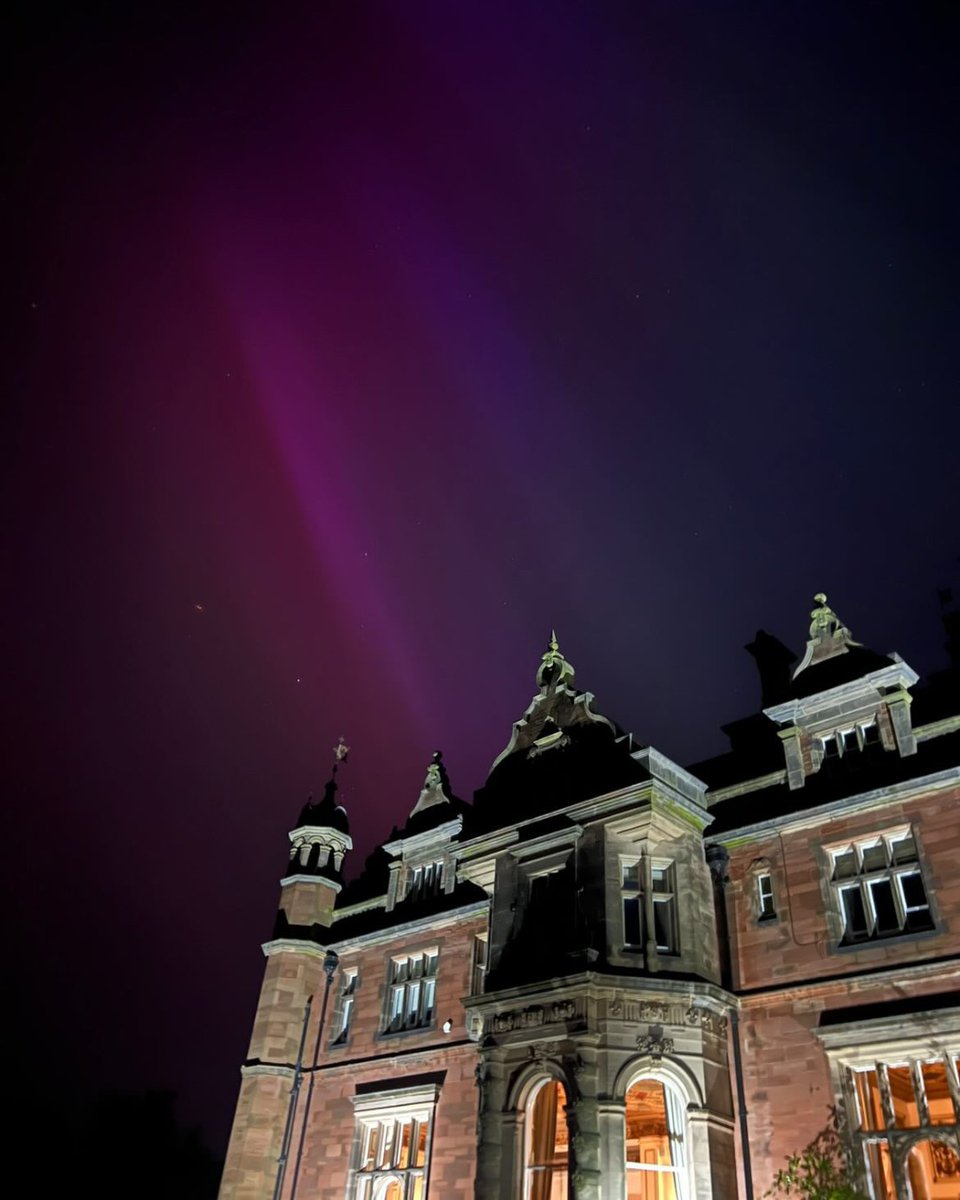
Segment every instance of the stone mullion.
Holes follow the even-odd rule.
[[[946,1068],[946,1075],[948,1086],[954,1106],[955,1120],[960,1124],[960,1081],[957,1070],[956,1062],[952,1055],[944,1054],[943,1058]]]
[[[910,1065],[911,1076],[918,1106],[919,1120],[920,1127],[930,1127],[929,1107],[922,1072],[922,1063],[917,1060],[911,1060]]]

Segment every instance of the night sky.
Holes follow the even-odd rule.
[[[216,1153],[223,1155],[286,856],[286,834],[308,793],[320,793],[341,733],[353,750],[340,778],[356,841],[351,871],[414,805],[432,751],[442,748],[454,790],[469,799],[534,691],[534,673],[551,627],[601,711],[685,764],[724,749],[720,725],[760,706],[754,665],[742,648],[761,626],[802,650],[812,593],[822,588],[857,638],[924,671],[944,665],[936,588],[957,582],[960,5],[916,3],[517,3],[141,5],[30,6],[7,40],[13,259],[3,456],[5,926],[16,1004],[5,1042],[35,1081],[55,1078],[81,1101],[107,1089],[171,1088]]]

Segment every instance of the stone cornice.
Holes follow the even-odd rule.
[[[839,991],[849,994],[853,985],[861,995],[875,985],[896,984],[903,986],[907,982],[934,979],[954,980],[960,987],[960,959],[952,957],[914,964],[905,963],[872,971],[859,970],[800,981],[784,985],[775,985],[753,989],[745,989],[738,994],[739,1004],[743,1010],[768,1002],[774,998],[778,1001],[803,997],[809,999],[812,993],[830,994]]]
[[[799,812],[784,814],[714,835],[711,839],[729,848],[741,843],[756,840],[769,834],[795,832],[811,826],[821,826],[825,818],[848,815],[885,807],[896,802],[903,802],[924,794],[960,785],[960,767],[955,767],[838,800]]]
[[[263,953],[267,957],[276,954],[286,952],[294,953],[322,960],[326,953],[326,948],[314,942],[290,938],[277,938],[262,944]]]

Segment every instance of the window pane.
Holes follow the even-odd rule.
[[[853,877],[858,873],[858,866],[855,851],[851,849],[833,853],[834,867],[833,876],[834,880]]]
[[[402,1120],[400,1130],[400,1139],[396,1165],[401,1168],[406,1169],[409,1164],[410,1151],[412,1131],[412,1122],[409,1120]]]
[[[624,889],[638,890],[640,886],[639,864],[635,863],[633,864],[625,864],[622,868],[622,885]]]
[[[868,932],[868,927],[865,907],[859,885],[842,889],[840,894],[844,921],[844,940],[855,940],[865,937]]]
[[[429,977],[424,984],[424,999],[422,1017],[422,1021],[427,1024],[432,1018],[435,1005],[435,980]]]
[[[876,918],[876,927],[879,934],[897,933],[901,929],[899,915],[894,898],[892,881],[887,877],[869,882],[872,903]]]
[[[852,1072],[854,1085],[860,1112],[861,1129],[871,1131],[883,1130],[885,1126],[876,1070]]]
[[[653,892],[665,893],[669,893],[673,891],[672,880],[672,867],[664,868],[653,868],[651,873],[652,887]]]
[[[628,1169],[626,1173],[627,1179],[627,1200],[676,1200],[675,1176],[671,1170],[662,1172],[639,1169]]]
[[[525,1196],[530,1200],[566,1200],[568,1192],[568,1169],[569,1153],[565,1107],[567,1094],[561,1084],[549,1080],[538,1088],[532,1099],[527,1115],[527,1167]]]
[[[644,1164],[658,1166],[671,1166],[672,1162],[667,1122],[666,1099],[662,1083],[652,1080],[640,1080],[627,1091],[625,1111],[626,1133],[626,1160],[628,1164]]]
[[[882,841],[873,845],[861,846],[863,869],[866,872],[884,869],[887,865],[887,850]]]
[[[855,751],[859,749],[857,735],[855,730],[843,731],[843,744],[845,753]]]
[[[901,1128],[919,1128],[919,1113],[914,1091],[910,1067],[905,1066],[887,1067],[887,1073],[893,1105],[896,1127]]]
[[[775,916],[775,910],[773,896],[772,880],[770,874],[762,874],[757,877],[759,915],[761,918]]]
[[[922,1063],[922,1072],[931,1125],[953,1125],[957,1120],[949,1090],[945,1063],[941,1062]]]
[[[866,1154],[868,1170],[873,1186],[873,1194],[876,1200],[896,1200],[896,1194],[888,1143],[885,1141],[869,1143],[866,1148]]]
[[[624,921],[624,940],[627,945],[642,945],[641,920],[641,903],[638,897],[626,896],[623,901]]]
[[[418,1126],[418,1132],[415,1165],[419,1167],[425,1165],[426,1159],[426,1149],[428,1128],[426,1123],[420,1123]]]
[[[379,1138],[379,1125],[370,1125],[366,1130],[362,1170],[371,1170],[375,1167]]]
[[[657,949],[666,952],[671,952],[675,951],[674,916],[674,899],[663,899],[655,898],[653,908],[655,935]]]
[[[913,1195],[918,1198],[956,1196],[960,1187],[960,1162],[955,1151],[944,1142],[925,1140],[912,1147],[907,1160],[907,1171]]]
[[[892,862],[897,865],[918,860],[915,839],[911,833],[891,841]]]

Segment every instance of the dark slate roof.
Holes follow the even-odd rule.
[[[858,680],[870,673],[893,665],[897,660],[891,656],[879,654],[863,646],[851,645],[845,652],[812,664],[799,673],[793,680],[788,691],[788,698],[805,698]]]
[[[902,758],[896,751],[886,751],[878,745],[834,759],[827,760],[819,772],[806,778],[804,787],[792,790],[785,783],[728,799],[710,807],[715,820],[708,833],[711,837],[769,819],[800,813],[830,803],[954,767],[960,759],[960,731],[920,743],[916,754]]]
[[[345,808],[337,804],[335,798],[337,787],[335,779],[331,778],[325,786],[323,796],[319,802],[314,802],[311,796],[302,809],[297,826],[307,825],[335,829],[345,834],[349,834],[349,822]]]
[[[465,881],[457,884],[452,892],[402,900],[389,912],[382,908],[371,909],[335,920],[330,936],[334,942],[341,942],[384,929],[392,928],[410,921],[435,917],[487,899],[486,892],[476,884]]]
[[[564,729],[565,742],[534,756],[526,749],[511,753],[494,767],[485,785],[476,792],[470,832],[475,833],[507,825],[650,779],[649,772],[631,757],[632,740],[609,724],[573,724]]]

